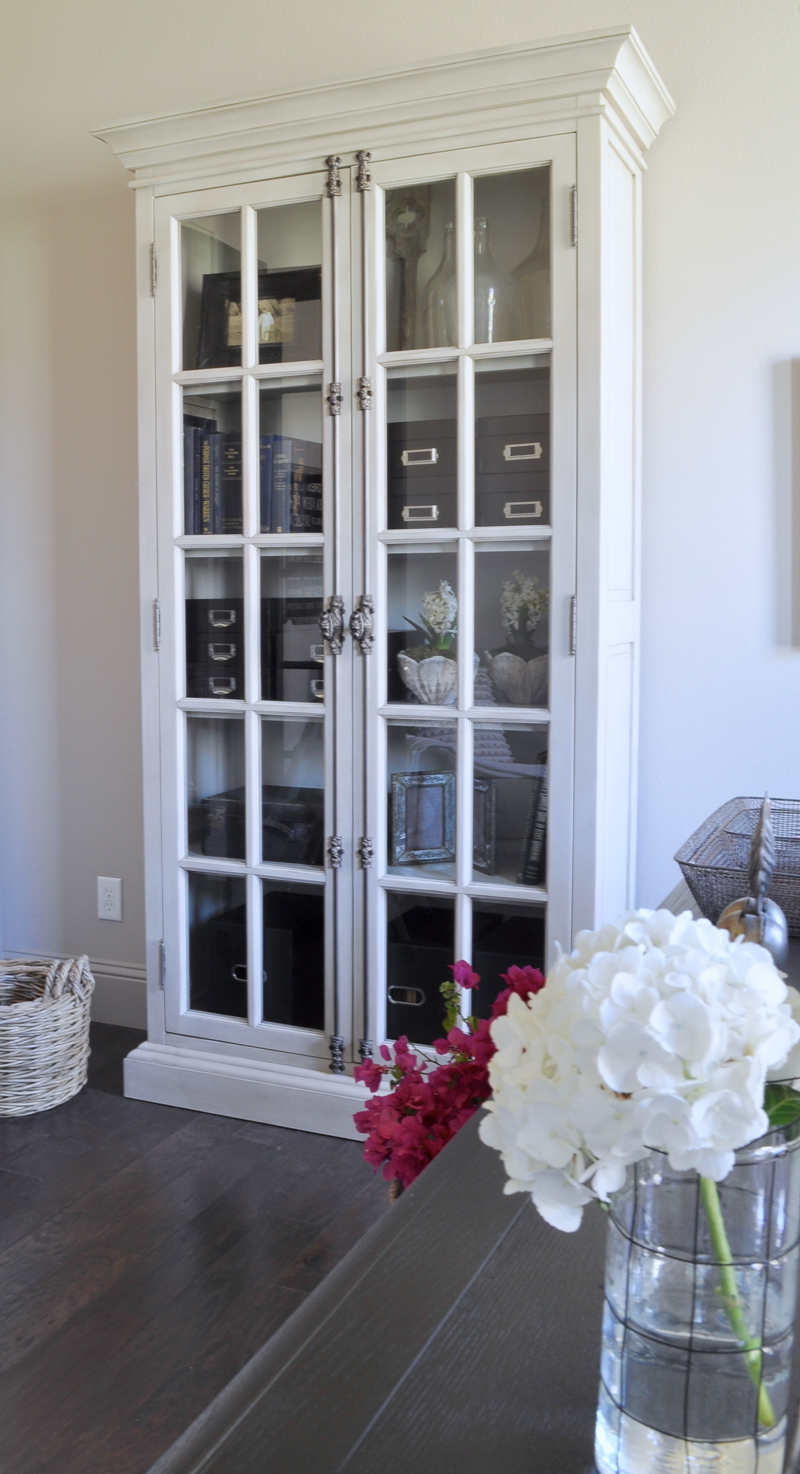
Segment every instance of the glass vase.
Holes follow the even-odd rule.
[[[766,1135],[737,1153],[733,1171],[717,1185],[691,1171],[677,1172],[659,1151],[629,1169],[626,1184],[612,1201],[609,1216],[600,1382],[595,1441],[596,1470],[603,1474],[782,1474],[796,1299],[800,1217],[800,1126],[795,1125]]]
[[[455,346],[457,342],[457,268],[454,223],[445,225],[443,257],[426,287],[423,299],[423,319],[426,345],[435,347]]]
[[[475,226],[475,249],[474,306],[475,310],[474,343],[494,343],[506,341],[516,336],[513,321],[515,290],[511,277],[497,265],[491,253],[489,223],[487,219],[479,218]]]

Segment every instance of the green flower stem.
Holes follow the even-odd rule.
[[[761,1379],[762,1369],[761,1340],[749,1332],[737,1286],[732,1255],[726,1231],[716,1182],[700,1175],[700,1193],[707,1218],[720,1278],[720,1296],[730,1325],[743,1350],[749,1375],[758,1392],[758,1419],[761,1426],[768,1428],[774,1427],[775,1417],[769,1394]]]

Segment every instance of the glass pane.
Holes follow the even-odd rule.
[[[257,342],[259,362],[264,363],[321,359],[321,200],[313,200],[263,209],[257,212],[258,292]]]
[[[322,388],[318,377],[269,381],[261,386],[259,397],[260,432],[260,506],[259,529],[261,533],[322,532]]]
[[[452,548],[433,545],[413,552],[400,548],[389,549],[388,567],[387,701],[430,705],[455,705],[457,697],[457,557]]]
[[[239,210],[185,221],[181,225],[181,253],[183,308],[183,368],[188,370],[241,365],[242,355],[241,302],[241,227]]]
[[[511,549],[483,548],[476,552],[475,583],[475,647],[481,666],[476,672],[474,702],[476,706],[495,705],[546,707],[548,703],[549,601],[549,550],[547,544],[528,544]]]
[[[188,716],[187,721],[187,772],[188,848],[190,853],[245,860],[245,786],[244,721],[239,719]]]
[[[476,460],[475,469],[476,525],[550,524],[550,381],[549,356],[477,363],[475,376]]]
[[[263,1016],[265,1021],[318,1030],[324,1029],[324,888],[279,882],[263,881]]]
[[[322,721],[282,720],[269,718],[262,721],[262,815],[263,825],[262,856],[264,861],[319,866],[324,863],[323,837],[324,819],[324,734]]]
[[[412,1042],[429,1044],[442,1035],[444,1012],[440,991],[441,982],[452,977],[448,967],[453,963],[455,902],[445,898],[399,894],[390,892],[386,895],[387,915],[387,1036],[393,1039],[405,1034]]]
[[[393,529],[408,526],[457,526],[457,379],[453,364],[389,371],[387,378],[387,462],[388,526]]]
[[[475,300],[474,342],[487,343],[551,336],[550,288],[550,166],[479,177],[474,180]]]
[[[185,555],[187,697],[244,699],[244,633],[243,569],[241,553],[210,555],[189,553]]]
[[[455,231],[455,179],[446,180],[388,190],[385,197],[386,247],[386,297],[387,351],[457,345],[457,288]]]
[[[473,880],[502,882],[541,887],[546,885],[548,729],[475,722],[473,739],[475,796],[474,801]]]
[[[502,976],[513,965],[523,967],[527,965],[544,970],[545,932],[545,908],[523,907],[495,901],[473,903],[472,936],[472,966],[481,978],[481,985],[471,993],[471,1011],[479,1017],[488,1017],[497,994],[505,988]]]
[[[411,727],[399,722],[388,722],[387,727],[387,749],[389,868],[397,873],[427,873],[448,878],[455,877],[456,781],[456,748],[457,726],[456,722],[445,722],[432,727]]]
[[[261,695],[263,700],[308,701],[324,701],[324,648],[319,627],[319,617],[322,610],[323,564],[321,554],[265,554],[261,558]]]
[[[190,1004],[192,1009],[241,1018],[247,1018],[247,960],[246,883],[244,877],[221,876],[191,872],[187,874],[188,890]]]
[[[238,386],[217,385],[183,389],[183,450],[184,530],[186,534],[242,533],[242,425],[241,394]]]

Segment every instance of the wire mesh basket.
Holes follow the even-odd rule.
[[[716,924],[724,908],[735,900],[748,894],[748,860],[751,840],[763,802],[762,797],[737,797],[718,808],[679,849],[675,856],[685,879],[703,914]],[[790,935],[800,937],[800,800],[770,799],[771,815],[778,858],[767,895],[785,912]]]

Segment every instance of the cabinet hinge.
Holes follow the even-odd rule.
[[[154,648],[156,652],[160,652],[161,634],[161,620],[159,599],[153,600],[153,630]]]
[[[166,978],[166,946],[163,937],[159,943],[159,986],[161,990],[165,990]]]
[[[578,238],[578,191],[577,184],[572,186],[571,213],[571,244],[573,247],[577,246]]]
[[[358,165],[357,174],[357,190],[362,193],[371,190],[372,186],[372,180],[370,168],[371,156],[371,152],[366,150],[356,152],[355,157]]]
[[[150,247],[150,285],[151,295],[154,297],[156,293],[157,283],[157,256],[155,243],[153,242]]]
[[[576,655],[577,633],[577,596],[573,594],[570,599],[569,636],[569,653],[572,657]]]

